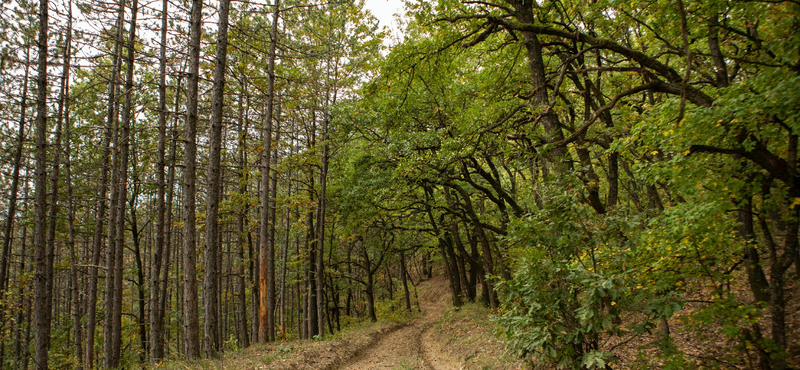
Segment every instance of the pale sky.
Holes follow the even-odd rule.
[[[404,14],[403,4],[402,0],[365,0],[365,8],[370,10],[371,13],[380,21],[380,25],[388,27],[391,31],[391,34],[398,37],[402,32],[394,18],[395,13],[402,15]]]

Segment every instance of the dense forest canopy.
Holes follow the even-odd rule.
[[[800,347],[797,282],[800,275],[800,177],[797,157],[800,128],[800,2],[788,0],[407,1],[403,38],[388,48],[388,33],[359,1],[275,0],[271,3],[172,1],[15,0],[3,2],[0,23],[0,138],[0,187],[0,368],[132,368],[169,359],[213,358],[256,343],[294,339],[322,339],[359,320],[378,320],[389,311],[411,310],[409,287],[437,272],[446,275],[453,306],[474,302],[490,307],[508,351],[536,368],[728,368],[787,369],[798,366]]]

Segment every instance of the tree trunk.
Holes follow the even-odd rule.
[[[367,275],[367,280],[366,289],[368,310],[368,314],[369,318],[372,322],[376,322],[377,320],[375,309],[374,289],[373,274],[367,263],[368,268],[366,269]]]
[[[140,195],[138,189],[139,177],[135,175],[133,188],[134,190],[129,202],[131,221],[131,229],[134,253],[137,270],[138,316],[139,336],[142,352],[140,357],[142,362],[146,361],[148,349],[148,336],[145,316],[145,287],[144,268],[142,260],[141,245],[141,235],[138,226],[138,217],[136,212],[137,206],[136,201]],[[134,170],[136,165],[133,163]]]
[[[196,242],[196,197],[197,127],[199,119],[198,114],[200,47],[202,14],[202,0],[193,0],[191,9],[187,101],[187,116],[185,128],[184,175],[183,191],[184,221],[183,239],[184,267],[184,327],[185,355],[187,359],[192,360],[200,357],[198,298],[196,268],[197,259]]]
[[[409,291],[407,281],[407,272],[404,253],[401,250],[400,255],[400,262],[402,281],[404,292],[404,298],[407,311],[411,312],[411,307]]]
[[[276,332],[276,313],[277,309],[276,302],[276,279],[275,264],[276,246],[275,242],[276,238],[276,207],[277,187],[278,173],[274,170],[277,166],[277,162],[278,150],[277,145],[273,145],[270,165],[271,171],[269,190],[269,215],[268,244],[270,247],[270,269],[268,272],[268,294],[270,298],[268,300],[271,304],[268,315],[268,322],[270,341],[274,341]],[[276,109],[273,129],[274,135],[273,142],[277,144],[280,139],[280,133],[281,103],[279,95],[276,99]]]
[[[740,235],[745,241],[746,245],[744,249],[744,262],[750,288],[756,300],[760,302],[770,302],[770,287],[765,274],[761,265],[759,253],[757,247],[753,228],[752,199],[750,195],[745,195],[742,200],[738,212],[738,231]]]
[[[280,285],[280,298],[281,302],[280,315],[281,334],[282,340],[286,340],[286,303],[286,288],[288,253],[288,249],[290,241],[291,222],[290,220],[291,216],[290,207],[286,207],[284,236],[285,238],[281,255],[282,263],[282,267]],[[291,176],[287,177],[286,195],[287,199],[290,199],[292,195],[292,189]],[[294,146],[290,144],[290,156],[294,154],[293,151]],[[294,140],[291,137],[290,140]]]
[[[262,184],[261,205],[260,248],[260,303],[259,326],[259,341],[264,342],[274,340],[274,331],[275,319],[274,314],[275,302],[274,259],[275,254],[274,243],[270,243],[269,231],[272,227],[271,223],[275,221],[269,218],[270,212],[270,174],[273,128],[272,124],[275,88],[275,67],[278,24],[280,9],[280,0],[276,0],[273,9],[273,15],[268,60],[267,104],[266,111],[264,141],[261,169],[261,180]]]
[[[164,253],[165,231],[165,190],[166,186],[164,169],[166,165],[165,153],[166,149],[166,122],[167,118],[166,95],[166,48],[168,0],[163,0],[162,5],[160,34],[161,38],[161,44],[159,52],[159,83],[158,90],[159,94],[158,111],[159,134],[156,173],[157,199],[156,210],[156,238],[151,267],[150,316],[150,364],[156,364],[164,358],[163,335],[163,319],[164,313],[161,309],[160,300],[160,279],[162,262]],[[178,90],[175,95],[180,95]]]
[[[329,147],[327,141],[328,119],[327,106],[324,119],[323,117],[322,138],[323,143],[322,158],[322,166],[319,177],[320,181],[320,189],[318,197],[317,216],[317,224],[316,247],[317,253],[316,270],[316,275],[318,280],[316,296],[317,296],[317,304],[316,306],[319,332],[319,336],[324,336],[324,320],[326,316],[323,297],[324,275],[324,247],[325,225],[325,213],[326,191],[328,164],[328,153]]]
[[[219,207],[221,199],[221,170],[220,165],[224,100],[225,76],[227,65],[227,44],[229,0],[221,0],[219,4],[216,55],[214,71],[214,82],[212,98],[211,126],[209,135],[210,141],[208,170],[207,174],[208,188],[206,218],[204,293],[204,305],[205,317],[204,324],[206,357],[216,358],[222,345],[219,340],[220,322],[218,315],[220,307],[219,265],[220,261]]]
[[[242,311],[237,328],[239,347],[246,348],[250,346],[247,324],[247,317],[245,277],[244,265],[245,265],[244,253],[246,241],[246,225],[247,221],[246,213],[248,209],[245,205],[243,209],[239,210],[238,223],[238,242],[239,246],[238,251],[239,262],[238,275],[238,298],[241,312]],[[240,168],[239,175],[239,195],[240,199],[245,199],[247,193],[248,169],[246,161],[246,140],[247,134],[244,123],[244,102],[240,91],[239,102],[238,137],[238,159]]]
[[[308,278],[308,301],[306,309],[307,322],[307,339],[311,339],[315,336],[319,334],[317,312],[317,291],[316,286],[317,282],[316,271],[314,267],[316,259],[315,243],[311,242],[315,239],[314,226],[314,219],[311,210],[307,214],[307,234],[306,239],[309,258],[307,270]],[[310,188],[313,188],[313,174],[310,178]]]
[[[48,256],[46,236],[47,206],[46,196],[47,192],[46,174],[47,170],[47,85],[48,33],[48,0],[41,0],[39,14],[38,66],[37,87],[37,106],[35,168],[34,244],[35,252],[34,297],[34,316],[33,320],[35,344],[33,359],[37,370],[48,370],[48,352],[50,348],[50,311],[47,303],[52,296],[52,292],[48,288],[48,280],[53,276],[52,265],[48,264]]]
[[[92,266],[90,270],[89,291],[89,297],[87,303],[87,347],[85,368],[91,370],[94,365],[94,343],[96,323],[96,314],[98,275],[98,269],[103,240],[103,227],[106,216],[106,195],[109,190],[109,161],[112,154],[111,149],[112,140],[116,144],[116,131],[115,127],[117,114],[117,89],[118,83],[117,79],[121,58],[121,45],[122,16],[118,15],[117,26],[117,33],[113,53],[112,70],[109,79],[108,90],[107,123],[103,140],[103,154],[101,162],[100,187],[95,215],[95,230],[92,245]],[[109,230],[112,226],[113,212],[109,212]],[[115,191],[112,187],[111,192],[113,201]],[[110,207],[113,211],[114,205],[112,200]],[[112,181],[116,178],[112,173]],[[106,323],[111,321],[104,321],[104,328]],[[110,276],[107,269],[107,278]]]
[[[116,185],[118,186],[117,195],[116,241],[114,243],[116,250],[114,264],[114,297],[112,331],[112,351],[110,355],[111,359],[108,368],[118,368],[120,359],[122,342],[122,291],[123,269],[125,246],[125,205],[128,195],[128,162],[133,111],[133,71],[135,67],[134,57],[136,34],[136,16],[139,11],[139,4],[137,0],[133,0],[131,7],[131,20],[126,49],[128,53],[126,57],[125,90],[125,102],[122,108],[122,121],[120,139],[118,175]]]
[[[119,355],[115,356],[114,343],[114,306],[116,291],[115,287],[116,263],[116,247],[119,210],[120,207],[124,207],[124,200],[119,198],[119,170],[120,140],[118,116],[119,110],[119,72],[121,68],[124,19],[124,1],[120,1],[118,9],[117,30],[115,38],[115,65],[112,69],[111,83],[109,95],[108,118],[107,122],[111,129],[111,163],[110,174],[111,178],[110,185],[110,204],[108,212],[106,274],[104,323],[104,366],[109,369],[117,367],[114,361],[118,361]]]
[[[170,162],[168,171],[167,182],[168,189],[165,209],[166,213],[165,218],[165,222],[166,228],[165,233],[164,268],[162,272],[160,300],[158,309],[163,319],[166,311],[169,296],[168,292],[169,272],[172,244],[172,208],[174,196],[174,192],[177,143],[177,116],[172,127],[172,141],[170,149]],[[178,82],[178,88],[176,89],[175,108],[179,106],[181,80],[179,77]],[[161,343],[169,342],[169,332],[168,330],[166,339],[162,331]],[[176,253],[175,260],[181,262],[177,257],[179,248],[175,248]],[[180,263],[175,266],[176,276],[179,269]],[[176,293],[178,289],[178,284],[176,283],[176,289]],[[174,301],[179,302],[178,298]],[[167,355],[162,351],[165,357]]]
[[[0,332],[5,331],[5,316],[6,306],[5,302],[7,286],[6,282],[9,276],[9,266],[10,262],[9,257],[13,235],[13,222],[16,216],[16,211],[19,187],[19,181],[25,137],[25,125],[27,118],[27,97],[28,91],[30,46],[26,47],[25,67],[20,108],[20,116],[16,149],[14,155],[14,166],[12,174],[12,181],[8,203],[8,211],[4,227],[2,252],[0,255]],[[0,366],[2,366],[4,357],[4,346],[0,344]],[[17,325],[22,324],[18,320]]]
[[[27,289],[25,285],[20,284],[18,291],[20,309],[17,314],[17,318],[15,338],[15,358],[18,369],[27,370],[27,363],[29,356],[29,344],[30,322],[30,317],[29,296],[25,294]],[[26,256],[27,247],[26,246],[28,226],[23,224],[20,251],[21,249],[21,253],[19,265],[19,274],[25,274],[27,254]],[[26,327],[25,351],[23,356],[23,334],[22,323],[27,323]],[[28,182],[26,182],[24,193],[25,200],[28,196]]]
[[[541,43],[535,33],[526,31],[522,33],[528,61],[534,92],[533,101],[536,107],[543,111],[540,120],[545,130],[547,140],[553,142],[563,140],[564,137],[558,115],[547,108],[550,103],[548,94],[547,83],[548,76],[546,75]],[[556,173],[565,174],[571,170],[572,166],[566,146],[552,148],[552,157],[553,167]],[[535,20],[533,9],[535,3],[527,1],[509,1],[515,10],[514,15],[520,23],[533,24]]]
[[[69,79],[71,60],[72,26],[72,1],[68,1],[68,25],[65,46],[64,87],[64,108],[66,145],[65,156],[65,165],[68,208],[68,246],[70,257],[70,279],[72,307],[71,307],[73,319],[73,337],[78,370],[82,370],[83,360],[83,338],[81,318],[82,316],[80,300],[77,266],[79,263],[75,250],[75,207],[73,194],[71,164],[71,138],[72,134],[70,116],[69,83]]]

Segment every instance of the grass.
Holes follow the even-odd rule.
[[[376,301],[376,313],[380,320],[376,323],[364,318],[357,319],[347,316],[341,316],[342,330],[313,340],[292,340],[280,343],[256,344],[242,350],[238,350],[234,342],[226,343],[226,352],[218,359],[203,359],[191,361],[176,357],[170,358],[157,365],[146,367],[152,370],[206,370],[229,369],[266,369],[277,360],[295,358],[300,359],[308,355],[305,351],[313,351],[314,343],[339,341],[365,337],[377,331],[388,324],[408,322],[419,316],[419,312],[409,312],[404,309],[404,304],[399,298],[394,300]],[[400,369],[412,369],[406,365],[401,365]]]
[[[441,334],[435,337],[445,342],[442,347],[453,357],[462,359],[466,364],[466,369],[513,369],[524,368],[522,363],[505,355],[505,347],[502,341],[493,334],[496,324],[490,320],[492,313],[490,309],[476,303],[468,303],[462,306],[447,309],[435,325],[435,330]]]

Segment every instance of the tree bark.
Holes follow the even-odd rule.
[[[166,161],[165,157],[166,145],[166,124],[167,118],[166,95],[166,52],[168,0],[163,0],[162,3],[159,58],[158,113],[159,134],[156,173],[157,199],[156,210],[156,234],[155,249],[152,260],[150,302],[150,364],[156,364],[164,358],[163,327],[163,319],[164,313],[161,309],[160,300],[160,279],[165,239],[165,173]],[[175,95],[180,95],[178,90]]]
[[[205,317],[204,324],[206,357],[216,358],[222,345],[219,340],[220,322],[218,315],[220,307],[219,298],[220,294],[219,279],[220,247],[218,243],[220,239],[219,224],[219,204],[221,200],[221,170],[220,165],[224,101],[225,77],[227,66],[227,44],[229,0],[220,0],[219,5],[217,41],[212,99],[212,104],[208,172],[208,191],[206,212],[207,216],[206,220],[204,294],[204,305]]]
[[[107,367],[111,369],[119,367],[120,363],[122,334],[122,293],[125,235],[125,209],[127,197],[127,185],[129,154],[129,146],[133,113],[132,100],[135,45],[136,18],[138,11],[138,0],[133,0],[131,8],[132,15],[127,43],[125,93],[125,99],[122,112],[122,118],[118,152],[119,157],[118,176],[115,184],[118,188],[117,193],[117,200],[115,236],[116,240],[114,244],[116,251],[114,255],[113,301],[112,312],[111,350],[108,354]]]
[[[280,9],[280,0],[276,0],[273,9],[273,15],[268,60],[268,67],[267,102],[265,123],[264,146],[262,157],[261,172],[262,191],[261,198],[260,254],[260,290],[259,341],[265,342],[274,340],[274,326],[275,322],[274,311],[275,300],[274,261],[275,252],[273,243],[270,243],[269,231],[271,227],[270,223],[274,221],[269,218],[270,212],[270,189],[269,191],[273,128],[272,124],[275,87],[275,67],[278,24]]]
[[[68,1],[68,24],[65,44],[64,87],[63,99],[66,143],[65,157],[66,187],[68,206],[68,248],[70,256],[70,289],[72,305],[72,319],[74,347],[77,360],[77,369],[81,370],[83,363],[83,338],[81,318],[82,316],[80,300],[77,266],[79,262],[75,250],[75,208],[72,183],[71,158],[71,138],[72,134],[70,116],[69,80],[71,60],[72,32],[72,1]]]
[[[34,239],[35,257],[34,290],[34,316],[32,324],[35,328],[34,335],[34,363],[37,370],[48,370],[48,352],[50,348],[50,311],[47,303],[52,296],[52,292],[48,288],[48,280],[52,278],[52,265],[48,264],[48,254],[46,237],[47,205],[46,195],[47,191],[46,175],[47,169],[47,86],[48,32],[48,0],[40,0],[39,16],[38,65],[37,88],[37,112],[35,146],[36,146],[35,159]]]
[[[9,276],[9,266],[10,262],[9,257],[13,235],[13,223],[16,216],[16,211],[19,187],[20,169],[22,162],[22,154],[24,146],[25,136],[25,125],[27,118],[27,103],[29,72],[29,65],[30,45],[26,46],[25,68],[20,107],[20,119],[18,125],[18,129],[17,144],[13,159],[14,165],[12,176],[12,181],[8,203],[8,210],[4,227],[2,253],[0,256],[0,303],[0,332],[4,331],[5,327],[5,316],[6,306],[5,301],[7,289],[7,280]],[[3,346],[0,344],[0,366],[3,362],[4,354]],[[17,325],[22,324],[18,320]]]
[[[112,69],[111,83],[109,95],[107,124],[111,127],[111,163],[110,174],[111,178],[110,185],[110,203],[108,215],[106,265],[104,326],[104,367],[110,369],[117,367],[116,362],[119,358],[118,352],[114,350],[115,344],[114,326],[115,320],[114,309],[115,297],[117,292],[115,288],[116,274],[117,235],[119,208],[124,206],[124,199],[119,198],[119,190],[120,174],[119,170],[120,154],[120,139],[118,115],[119,111],[119,73],[121,69],[124,20],[124,1],[120,1],[118,9],[117,30],[115,38],[115,65]]]
[[[247,220],[246,213],[248,209],[246,205],[243,209],[239,210],[238,223],[238,242],[239,246],[238,251],[239,260],[238,277],[238,297],[241,313],[237,327],[239,344],[241,348],[246,348],[250,346],[247,323],[247,309],[246,302],[245,273],[244,268],[245,264],[244,253],[246,241],[246,226]],[[248,168],[246,161],[246,143],[247,133],[244,124],[244,102],[242,97],[243,93],[240,91],[239,100],[238,141],[239,180],[239,195],[240,199],[245,199],[247,194]]]
[[[92,244],[92,267],[90,267],[89,290],[87,304],[87,336],[89,340],[87,344],[85,368],[91,370],[94,365],[95,354],[94,349],[94,342],[96,323],[97,289],[98,281],[98,269],[103,241],[104,221],[106,217],[106,198],[109,188],[109,162],[111,154],[111,142],[115,140],[116,131],[114,127],[116,120],[117,96],[117,79],[121,57],[120,33],[122,29],[122,18],[118,16],[117,25],[117,32],[112,59],[112,69],[108,86],[108,101],[105,133],[103,139],[103,151],[100,168],[100,187],[98,192],[97,205],[95,213],[95,229]],[[109,228],[111,228],[111,222],[109,218]],[[111,203],[111,210],[115,206]],[[110,219],[113,212],[109,212]],[[112,188],[111,193],[116,193]]]
[[[184,173],[183,191],[184,223],[183,233],[184,273],[184,323],[185,357],[190,360],[200,358],[198,298],[196,268],[197,259],[196,242],[196,173],[197,151],[198,100],[200,53],[200,42],[202,31],[201,25],[202,19],[202,0],[193,0],[191,9],[187,101],[187,116],[185,128]]]
[[[400,253],[400,262],[402,282],[404,291],[404,298],[407,311],[411,312],[411,307],[409,291],[407,281],[407,272],[405,260],[405,256],[403,250]]]
[[[547,76],[544,69],[543,48],[536,34],[529,31],[522,32],[525,47],[534,90],[533,101],[536,107],[543,110],[540,119],[543,125],[548,141],[555,142],[562,141],[564,137],[558,115],[547,108],[550,103],[549,95],[547,89]],[[551,162],[556,173],[564,174],[572,170],[572,162],[568,159],[569,153],[565,145],[553,148]],[[534,24],[533,1],[510,1],[515,10],[514,15],[521,23]]]
[[[316,271],[316,275],[318,279],[317,290],[317,307],[316,305],[319,333],[320,336],[324,336],[324,321],[326,314],[324,307],[323,293],[324,281],[324,248],[325,226],[325,212],[326,192],[328,165],[328,155],[329,146],[327,142],[328,131],[328,108],[326,106],[323,119],[322,136],[323,147],[322,154],[322,164],[319,176],[320,186],[317,209],[317,223],[316,248],[317,252]]]

